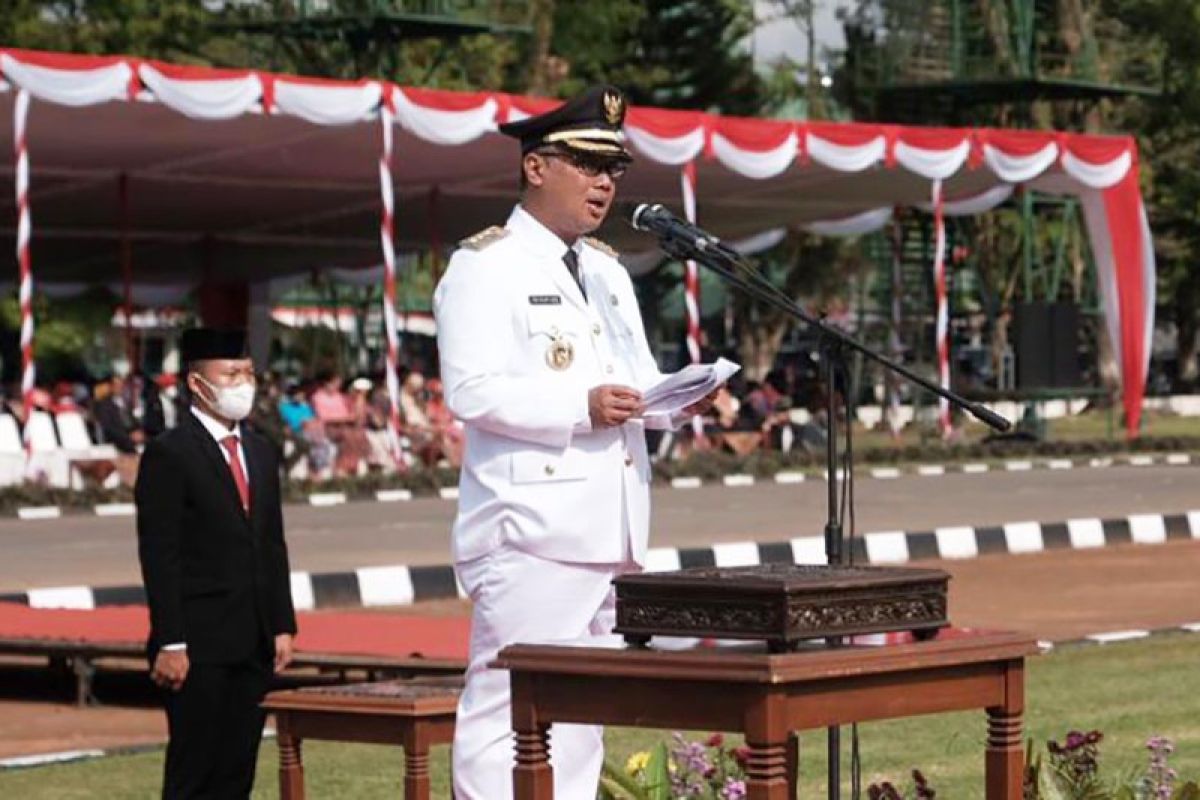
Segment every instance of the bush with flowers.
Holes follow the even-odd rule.
[[[1167,761],[1174,750],[1174,742],[1160,735],[1147,739],[1148,762],[1145,768],[1132,774],[1110,778],[1102,774],[1100,767],[1100,744],[1105,738],[1100,731],[1081,732],[1072,730],[1061,742],[1054,740],[1047,742],[1045,754],[1035,752],[1031,741],[1027,750],[1023,792],[1023,800],[1200,800],[1200,786],[1194,781],[1183,782]],[[926,800],[937,796],[919,770],[912,770],[913,785],[910,793],[901,792],[889,781],[871,784],[867,792],[869,800]]]
[[[743,800],[746,796],[744,768],[748,751],[745,747],[729,747],[721,733],[714,733],[703,741],[690,741],[677,732],[672,735],[671,746],[661,743],[649,751],[638,752],[629,757],[623,769],[609,762],[605,763],[601,778],[599,795],[602,800],[677,800],[681,798],[694,798],[698,800]]]
[[[1028,746],[1023,792],[1023,800],[1200,800],[1200,783],[1182,779],[1168,763],[1175,744],[1164,736],[1153,736],[1144,743],[1149,757],[1145,767],[1130,774],[1112,777],[1103,774],[1100,767],[1100,745],[1105,736],[1099,731],[1070,731],[1061,742],[1054,740],[1047,742],[1044,754]],[[670,742],[630,756],[623,769],[606,762],[601,779],[600,800],[680,800],[687,797],[702,800],[742,800],[746,797],[745,766],[748,752],[745,747],[729,747],[719,732],[702,741],[690,741],[678,732],[673,734]],[[868,786],[867,800],[935,800],[937,794],[920,770],[911,771],[912,784],[902,790],[886,779]]]
[[[1053,741],[1047,742],[1045,758],[1028,750],[1024,786],[1024,800],[1200,800],[1200,786],[1194,781],[1181,781],[1175,770],[1170,767],[1167,759],[1174,751],[1174,743],[1165,737],[1153,736],[1147,740],[1148,762],[1144,769],[1132,775],[1108,778],[1100,772],[1100,745],[1104,737],[1099,730],[1084,732],[1072,730],[1061,743]]]

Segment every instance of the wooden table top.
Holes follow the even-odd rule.
[[[958,631],[955,635],[904,644],[828,646],[818,642],[792,653],[770,654],[760,645],[701,647],[676,651],[562,644],[550,645],[516,644],[503,649],[491,667],[542,674],[581,676],[646,678],[668,680],[707,680],[724,682],[778,684],[815,681],[854,675],[878,674],[1022,658],[1040,652],[1035,639],[1022,633],[982,631]]]
[[[318,711],[397,716],[405,717],[454,715],[463,684],[461,677],[449,678],[423,678],[325,686],[316,686],[270,692],[262,704],[268,711]]]

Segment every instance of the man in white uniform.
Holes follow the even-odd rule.
[[[711,403],[704,400],[676,419],[642,416],[640,391],[661,375],[648,347],[632,283],[610,247],[585,236],[601,225],[613,201],[616,185],[631,160],[620,133],[627,103],[618,89],[598,85],[547,114],[502,126],[501,131],[522,141],[521,198],[504,227],[493,227],[461,242],[434,296],[442,377],[448,406],[466,425],[466,445],[452,545],[458,577],[474,604],[467,683],[459,705],[453,754],[454,786],[457,800],[501,800],[512,796],[513,745],[508,672],[487,668],[500,648],[515,642],[565,641],[610,634],[614,623],[612,577],[641,568],[647,547],[650,467],[643,430],[678,426]],[[556,798],[563,800],[593,800],[603,757],[600,727],[556,724],[550,732]]]

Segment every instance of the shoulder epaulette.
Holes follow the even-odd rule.
[[[584,237],[583,241],[593,248],[615,259],[619,259],[619,252],[606,243],[594,237]]]
[[[500,226],[492,226],[460,241],[459,246],[463,248],[477,251],[482,250],[509,235],[508,229]]]

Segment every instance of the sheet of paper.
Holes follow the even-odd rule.
[[[673,414],[698,401],[725,383],[740,370],[740,364],[719,357],[716,362],[709,364],[692,364],[670,375],[643,391],[644,413],[648,415]]]

